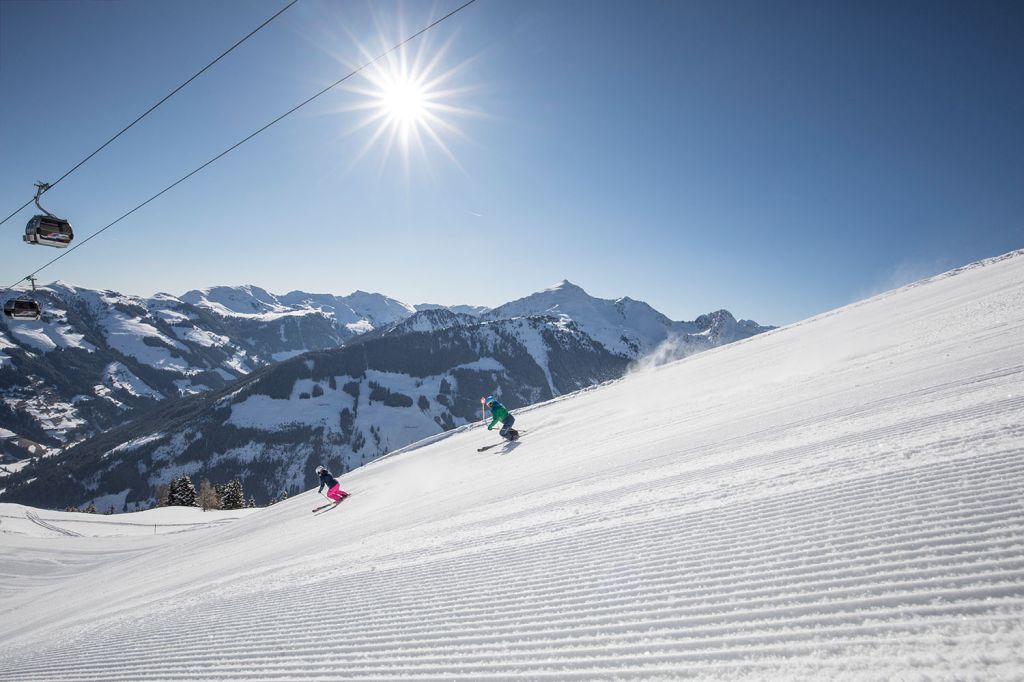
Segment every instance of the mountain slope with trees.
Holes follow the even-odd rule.
[[[358,292],[345,300],[293,293],[281,298],[254,287],[220,288],[187,294],[192,303],[162,295],[146,300],[81,289],[64,310],[76,311],[92,300],[91,320],[112,318],[120,325],[78,322],[75,312],[62,313],[55,296],[44,328],[78,344],[40,353],[11,348],[8,375],[18,380],[24,367],[43,375],[70,355],[86,364],[81,373],[60,372],[52,388],[67,404],[37,398],[43,410],[62,409],[78,422],[77,438],[54,438],[43,428],[31,432],[61,453],[32,466],[29,453],[3,477],[4,499],[60,508],[94,501],[99,508],[127,509],[153,503],[157,486],[182,473],[219,482],[238,476],[260,503],[310,483],[310,462],[324,461],[339,471],[350,470],[416,440],[479,419],[479,397],[493,392],[514,409],[622,376],[646,349],[671,348],[664,355],[678,357],[740,339],[769,328],[738,324],[726,311],[703,316],[693,323],[673,323],[645,305],[593,299],[577,287],[559,286],[560,308],[546,295],[480,316],[430,306],[418,311],[385,297]],[[343,305],[363,316],[360,335],[342,338],[339,318],[330,318]],[[13,379],[5,391],[44,394],[45,380],[26,378],[21,386]],[[121,368],[105,386],[93,378],[103,363]],[[24,428],[34,422],[12,409],[7,423]],[[318,349],[300,355],[280,349],[278,342]],[[96,405],[106,411],[87,423],[82,405]],[[614,313],[596,323],[592,310],[608,311]],[[219,376],[198,390],[198,376]],[[119,329],[145,330],[141,340]],[[8,327],[16,337],[30,328]],[[629,340],[615,345],[608,338]]]

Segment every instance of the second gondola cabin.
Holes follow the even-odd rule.
[[[66,220],[48,215],[35,215],[28,221],[23,238],[25,242],[60,248],[66,248],[73,239],[73,232],[71,224]]]
[[[40,304],[29,296],[20,296],[20,297],[8,300],[4,305],[4,313],[8,318],[17,319],[38,320],[41,316],[41,308]]]

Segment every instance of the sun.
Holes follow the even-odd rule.
[[[379,96],[380,101],[379,106],[388,116],[388,123],[405,130],[415,129],[425,124],[428,120],[427,93],[422,89],[422,84],[408,78],[400,77],[384,83]]]
[[[396,152],[402,156],[407,173],[415,156],[428,163],[431,151],[437,151],[459,166],[451,146],[452,141],[469,139],[456,123],[459,119],[469,116],[480,116],[479,112],[461,106],[460,101],[476,88],[456,83],[472,59],[450,67],[445,66],[451,42],[433,50],[425,40],[415,53],[404,47],[373,61],[359,73],[361,80],[345,88],[355,96],[356,101],[343,108],[347,111],[361,111],[366,113],[350,132],[370,131],[368,138],[356,157],[351,161],[353,165],[374,151],[383,166]],[[364,56],[372,54],[368,48],[360,47]]]

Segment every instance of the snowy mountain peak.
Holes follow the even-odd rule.
[[[588,295],[583,288],[571,282],[567,279],[560,280],[562,281],[544,290],[551,292],[580,293],[578,294]]]
[[[440,307],[421,310],[407,318],[388,327],[383,332],[387,334],[397,334],[415,332],[431,332],[454,327],[462,327],[480,323],[475,316],[463,313],[458,313],[447,308]]]
[[[645,303],[626,297],[610,300],[593,297],[580,287],[565,279],[552,287],[498,307],[481,316],[484,321],[514,317],[547,316],[568,318],[575,322],[580,329],[602,344],[613,353],[635,359],[652,352],[662,344],[670,340],[687,354],[715,345],[747,337],[768,329],[755,324],[749,327],[739,327],[728,311],[719,311],[705,316],[702,322],[675,322]],[[708,335],[708,328],[716,328],[716,333]]]
[[[286,311],[285,307],[280,304],[274,296],[262,288],[252,285],[240,285],[236,286],[216,286],[205,289],[188,291],[179,298],[185,302],[209,309],[223,316],[238,315],[256,315],[272,313],[281,313]]]
[[[363,313],[378,325],[387,324],[409,316],[417,312],[413,306],[381,294],[357,290],[346,296],[340,298],[355,311]]]
[[[724,325],[736,324],[736,318],[727,310],[723,309],[709,313],[704,314],[695,319],[695,323],[703,327],[712,327]]]
[[[67,282],[63,280],[57,280],[47,285],[43,288],[55,289],[54,290],[58,289],[70,292],[75,292],[77,288],[73,283]]]

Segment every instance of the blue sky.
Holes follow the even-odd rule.
[[[598,297],[637,297],[678,320],[720,308],[763,323],[786,324],[929,274],[1024,246],[1024,4],[1017,2],[560,2],[480,0],[409,46],[408,58],[448,76],[433,94],[450,109],[435,128],[448,153],[431,140],[407,162],[397,147],[366,146],[377,126],[362,126],[370,81],[359,76],[273,127],[40,274],[41,283],[56,280],[144,295],[226,284],[252,283],[277,293],[379,291],[405,301],[497,305],[568,278]],[[0,219],[30,197],[35,180],[54,180],[156,101],[285,4],[280,1],[1,2],[0,15]],[[376,52],[462,3],[379,3],[302,0],[48,193],[43,205],[74,223],[78,239],[90,234],[352,69],[363,47]],[[8,285],[61,252],[20,244],[20,232],[33,211],[27,209],[0,228],[0,286]]]

